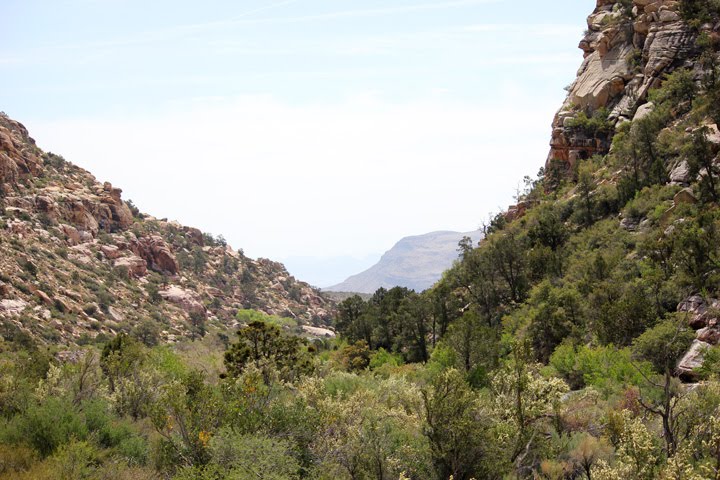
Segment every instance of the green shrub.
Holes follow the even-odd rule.
[[[652,328],[647,330],[634,341],[633,348],[637,356],[651,362],[657,372],[662,373],[671,371],[681,357],[689,348],[695,336],[695,332],[688,328],[684,316],[679,314],[671,316]]]
[[[630,349],[626,348],[619,349],[611,345],[592,347],[583,345],[579,347],[565,343],[556,348],[550,359],[550,364],[569,384],[574,390],[588,386],[593,386],[607,393],[618,387],[625,385],[641,385],[644,380],[642,375],[650,372],[649,364],[641,362],[633,364]]]
[[[579,131],[590,137],[596,137],[602,135],[606,135],[612,131],[612,125],[608,119],[609,115],[609,111],[604,107],[593,112],[591,116],[588,116],[586,112],[582,111],[578,113],[576,117],[572,118],[568,123],[568,127]]]
[[[679,69],[666,76],[660,88],[649,91],[649,100],[657,106],[667,106],[672,109],[686,102],[692,102],[697,92],[697,87],[694,81],[694,75],[691,69]]]
[[[658,221],[662,213],[672,206],[672,200],[679,187],[667,185],[655,185],[645,188],[638,192],[635,198],[627,203],[623,211],[623,216],[638,221],[644,218],[647,218],[653,221]]]
[[[381,348],[371,354],[369,366],[371,370],[375,370],[379,369],[383,367],[397,367],[403,364],[403,360],[401,355],[391,353],[387,351],[383,348]]]
[[[117,453],[131,465],[147,465],[149,454],[149,447],[147,441],[139,435],[134,435],[134,434],[125,438],[119,442],[116,448]]]
[[[98,452],[88,442],[72,440],[74,441],[61,446],[51,460],[52,468],[58,480],[79,480],[90,479],[98,461]]]
[[[705,23],[717,21],[720,16],[720,0],[681,0],[680,5],[680,11],[681,17],[693,27],[697,28]]]
[[[89,432],[99,432],[106,428],[112,420],[107,403],[101,400],[94,400],[83,403],[83,414],[85,419],[85,423],[88,428]]]
[[[68,401],[55,397],[49,397],[41,404],[32,406],[24,413],[15,417],[13,421],[17,435],[14,439],[16,443],[26,442],[36,450],[44,457],[50,455],[60,447],[74,439],[83,442],[88,436],[88,428],[83,418]]]
[[[365,379],[357,375],[343,372],[337,372],[326,378],[324,382],[324,389],[326,394],[330,397],[347,397],[364,388],[366,383]]]
[[[8,445],[0,444],[0,475],[14,473],[28,470],[37,459],[37,455],[35,451],[27,447],[20,445]]]
[[[229,430],[222,430],[210,440],[210,449],[214,463],[221,467],[221,471],[227,472],[227,477],[241,480],[249,480],[262,477],[267,480],[286,480],[299,479],[300,466],[297,461],[291,454],[290,446],[286,441],[253,435],[239,435]]]
[[[295,320],[290,318],[281,317],[274,315],[269,315],[261,311],[249,309],[242,309],[237,312],[236,317],[240,323],[250,324],[255,321],[260,321],[269,323],[281,327],[297,327],[299,323]]]

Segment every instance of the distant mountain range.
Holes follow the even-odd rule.
[[[458,259],[458,244],[463,237],[468,236],[476,243],[481,239],[482,233],[478,231],[464,233],[449,231],[438,231],[421,235],[405,237],[398,242],[382,256],[378,263],[366,270],[348,278],[344,282],[322,289],[326,291],[343,292],[372,293],[381,287],[388,288],[400,286],[420,291],[427,289],[440,279],[443,272],[451,266],[454,260]]]

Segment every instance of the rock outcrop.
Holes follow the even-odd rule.
[[[577,161],[609,152],[614,125],[643,116],[650,107],[645,107],[648,91],[661,83],[665,75],[682,66],[697,68],[696,62],[691,61],[696,55],[696,33],[681,20],[678,12],[679,2],[675,0],[633,0],[631,9],[625,6],[626,2],[617,2],[610,0],[598,0],[596,9],[587,19],[588,28],[578,47],[584,51],[584,60],[576,79],[569,87],[567,99],[555,117],[546,168],[571,170]],[[594,115],[606,115],[609,128],[605,131],[587,131],[577,120],[581,114],[590,117]]]
[[[180,306],[185,311],[190,314],[205,316],[206,312],[205,308],[192,293],[174,285],[170,285],[168,288],[159,292],[160,296],[165,299]]]
[[[680,303],[677,308],[678,312],[685,314],[687,325],[696,331],[696,337],[690,349],[677,364],[676,371],[681,378],[687,381],[697,381],[697,374],[696,369],[701,366],[707,349],[720,343],[720,300],[714,299],[707,299],[699,295],[692,295]]]
[[[143,237],[131,243],[130,248],[135,254],[146,261],[149,268],[154,271],[168,275],[177,275],[180,269],[177,261],[170,248],[163,238],[157,235],[153,235],[148,237]]]
[[[690,348],[677,365],[676,372],[681,379],[688,381],[695,381],[697,377],[696,369],[702,366],[706,351],[711,347],[711,345],[696,338],[693,342]]]

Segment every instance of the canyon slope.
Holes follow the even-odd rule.
[[[26,335],[45,342],[67,344],[91,342],[136,329],[157,330],[160,341],[172,341],[197,335],[210,325],[228,329],[236,325],[235,315],[238,309],[256,309],[272,315],[292,318],[303,324],[323,324],[329,321],[332,304],[315,289],[291,276],[282,264],[265,259],[254,260],[227,245],[222,238],[215,238],[195,228],[141,214],[135,206],[123,200],[120,189],[97,181],[94,176],[57,155],[39,149],[23,125],[3,114],[0,118],[0,323],[3,337]]]
[[[717,79],[720,61],[720,9],[717,2],[667,0],[597,1],[595,9],[587,19],[587,29],[579,44],[585,58],[562,106],[553,119],[550,149],[545,166],[545,189],[556,196],[555,208],[567,205],[586,210],[585,226],[617,214],[615,237],[628,236],[628,259],[636,263],[634,277],[646,281],[645,265],[661,265],[672,294],[658,301],[658,315],[675,314],[685,319],[686,325],[695,331],[695,340],[676,365],[675,373],[685,380],[697,380],[705,353],[720,343],[720,316],[715,267],[708,266],[715,254],[714,246],[706,251],[698,246],[704,242],[717,243],[713,235],[717,225],[708,219],[717,216],[718,194],[716,186],[720,165],[720,91]],[[505,214],[507,221],[518,220],[542,202],[529,196]],[[595,254],[608,256],[609,248],[600,246]]]

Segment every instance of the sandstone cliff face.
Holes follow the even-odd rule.
[[[589,158],[594,155],[607,153],[611,144],[612,130],[601,134],[591,134],[573,126],[580,112],[590,116],[601,109],[607,109],[609,124],[614,125],[633,119],[641,106],[647,102],[648,91],[661,83],[664,76],[679,67],[698,69],[696,43],[697,33],[682,21],[679,12],[679,2],[675,0],[638,0],[619,2],[608,0],[598,0],[596,9],[587,19],[588,28],[578,47],[584,51],[584,59],[575,81],[569,86],[566,100],[554,119],[547,168],[560,167],[570,170],[579,159]],[[704,25],[700,31],[713,32],[715,25]]]
[[[687,69],[697,86],[701,85],[711,72],[704,70],[698,39],[703,34],[716,45],[720,39],[720,22],[689,26],[682,18],[679,0],[598,0],[596,8],[587,20],[588,28],[578,47],[584,51],[584,59],[574,82],[567,88],[568,96],[553,120],[551,142],[545,170],[565,172],[572,171],[578,161],[611,152],[614,131],[623,123],[642,119],[651,113],[655,107],[647,101],[649,92],[661,86],[667,75],[678,69]],[[707,349],[720,344],[720,301],[695,294],[688,297],[677,306],[677,310],[696,333],[696,339],[676,367],[676,372],[684,381],[698,380],[697,368],[701,366]],[[720,131],[714,121],[705,115],[693,122],[683,124],[683,118],[675,119],[674,128],[682,127],[688,136],[702,127],[715,164],[720,163]],[[665,160],[670,184],[683,187],[691,185],[698,178],[691,178],[688,162],[677,152]],[[675,227],[667,223],[680,204],[693,204],[699,202],[691,188],[685,188],[675,195],[672,206],[660,217],[665,236]],[[608,128],[601,131],[588,131],[577,119],[593,117],[599,113]],[[624,217],[619,224],[627,230],[634,232],[643,227]],[[717,47],[713,54],[720,59]]]
[[[63,343],[73,343],[128,330],[145,321],[157,324],[166,342],[191,334],[193,324],[202,320],[221,329],[233,327],[237,310],[241,308],[258,309],[270,314],[294,318],[306,324],[322,324],[329,320],[332,304],[307,284],[293,279],[281,264],[264,259],[254,260],[194,228],[133,213],[121,196],[121,190],[108,183],[101,184],[89,173],[67,162],[62,157],[39,150],[23,125],[0,113],[0,327],[9,325],[36,338]]]

